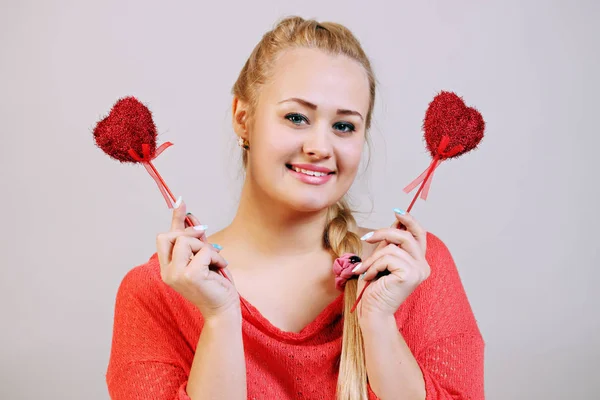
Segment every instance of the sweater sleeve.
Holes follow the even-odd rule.
[[[111,400],[191,400],[186,391],[187,379],[187,375],[182,369],[175,365],[168,363],[157,361],[137,361],[126,365],[116,370],[111,371],[111,377],[107,380],[109,393]]]
[[[426,400],[484,400],[483,375],[483,342],[479,336],[463,336],[459,335],[455,337],[449,337],[431,346],[416,358],[423,374],[426,391]],[[368,400],[380,400],[368,384]]]
[[[408,316],[402,329],[402,333],[423,373],[426,389],[426,400],[451,400],[462,399],[480,400],[484,399],[484,342],[463,286],[454,261],[446,245],[435,235],[428,233],[427,237],[428,243],[426,257],[431,267],[431,276],[418,287],[410,297],[405,310]]]
[[[455,400],[459,399],[480,400],[484,399],[483,370],[483,359],[484,343],[480,336],[464,334],[466,335],[457,335],[443,339],[428,347],[417,359],[423,374],[426,390],[426,400]]]
[[[125,277],[119,287],[116,298],[112,344],[110,358],[106,376],[106,380],[111,400],[190,400],[186,392],[187,377],[189,372],[182,361],[187,351],[191,351],[183,341],[168,307],[170,301],[174,300],[165,298],[165,290],[159,276],[147,265],[142,265],[131,270]]]

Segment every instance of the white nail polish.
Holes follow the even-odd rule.
[[[182,200],[182,196],[179,196],[174,206],[175,209],[179,208],[180,204],[181,206]]]
[[[357,264],[355,267],[354,267],[352,271],[353,273],[360,269],[360,268],[362,265],[362,263]]]
[[[205,231],[209,228],[208,227],[207,225],[197,225],[192,228],[198,231]]]
[[[374,232],[370,232],[366,234],[362,237],[361,238],[362,241],[367,240],[373,236],[374,234]]]

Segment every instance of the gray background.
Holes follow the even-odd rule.
[[[598,167],[592,161],[600,144],[597,125],[600,17],[599,1],[397,1],[383,2],[254,0],[250,2],[2,1],[0,16],[1,48],[0,77],[2,272],[0,283],[0,399],[106,399],[104,375],[109,356],[114,299],[119,282],[129,269],[147,260],[155,250],[155,234],[168,229],[170,214],[154,182],[141,166],[120,165],[95,148],[90,130],[120,96],[135,95],[152,108],[160,134],[159,143],[169,140],[175,143],[155,163],[173,191],[214,231],[231,220],[240,188],[240,159],[230,122],[230,89],[253,46],[279,18],[291,14],[345,23],[360,39],[373,64],[380,83],[372,135],[374,145],[369,169],[360,175],[352,191],[361,222],[370,227],[387,226],[393,219],[393,207],[407,207],[413,197],[401,189],[428,166],[430,159],[423,146],[420,126],[427,104],[440,89],[454,90],[482,112],[489,128],[479,150],[441,166],[436,173],[429,200],[415,204],[414,214],[424,226],[447,242],[456,262],[486,342],[486,390],[488,399],[593,399],[600,390],[597,361],[600,354],[598,281]]]

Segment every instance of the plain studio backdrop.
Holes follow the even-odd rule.
[[[240,155],[231,126],[231,87],[255,44],[280,18],[292,14],[343,23],[355,33],[372,61],[379,85],[372,135],[373,145],[370,167],[359,176],[351,192],[362,224],[373,229],[391,224],[394,206],[406,208],[413,196],[401,190],[430,164],[420,130],[426,107],[439,90],[452,90],[481,111],[487,123],[486,135],[478,150],[439,166],[427,201],[417,201],[413,213],[423,226],[446,242],[454,258],[486,343],[485,366],[487,399],[597,399],[600,391],[597,362],[600,356],[598,224],[598,140],[600,3],[596,1],[329,1],[284,2],[271,0],[245,2],[137,1],[3,1],[0,11],[0,75],[2,270],[0,281],[0,399],[107,399],[105,373],[110,351],[115,296],[121,279],[132,267],[144,263],[155,251],[155,235],[169,228],[171,214],[152,179],[142,166],[120,165],[93,144],[92,129],[120,96],[135,95],[152,109],[159,134],[158,143],[174,142],[154,163],[170,187],[213,232],[225,226],[233,216],[241,188]]]

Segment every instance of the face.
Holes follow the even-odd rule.
[[[276,63],[270,80],[262,86],[257,105],[248,133],[250,146],[246,177],[269,197],[277,200],[298,211],[311,212],[322,210],[335,203],[348,191],[356,176],[365,142],[365,121],[369,105],[369,82],[364,68],[357,62],[345,56],[339,55],[333,56],[317,49],[293,49],[281,54]]]

